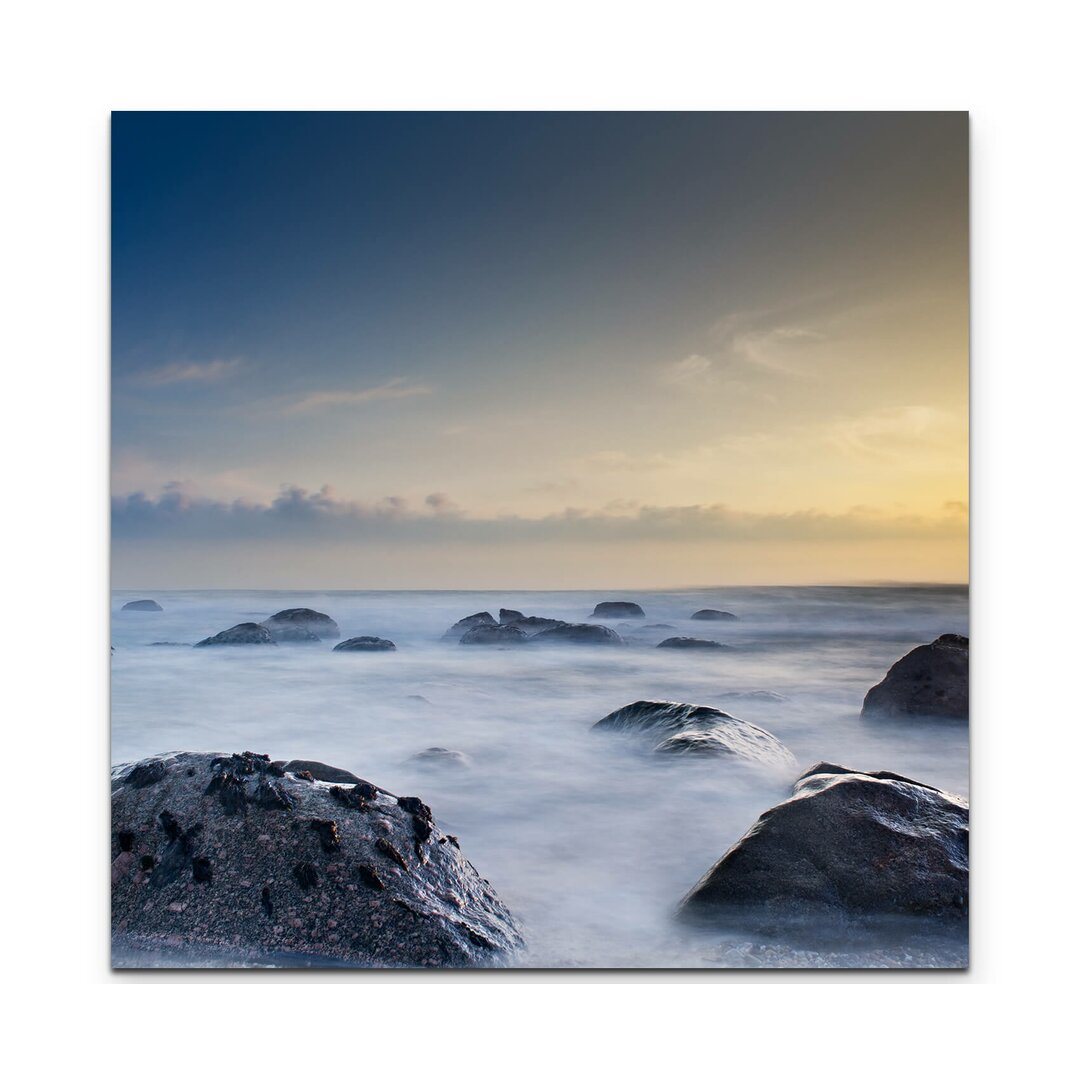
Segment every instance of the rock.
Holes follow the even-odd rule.
[[[333,651],[345,651],[349,652],[356,651],[372,652],[385,651],[396,651],[396,646],[392,641],[373,636],[361,636],[348,639],[334,646]]]
[[[320,637],[311,631],[301,626],[291,626],[293,627],[270,628],[271,636],[275,643],[315,644],[321,641]]]
[[[460,645],[489,645],[500,646],[524,644],[528,639],[528,635],[522,630],[514,626],[493,623],[475,626],[461,636]]]
[[[691,620],[710,621],[728,621],[737,620],[737,616],[730,612],[713,609],[700,609],[690,616]]]
[[[747,833],[714,865],[682,901],[680,911],[684,916],[720,923],[734,912],[787,917],[810,916],[825,909],[844,916],[909,914],[953,920],[966,916],[968,901],[968,805],[965,799],[890,772],[862,772],[820,762],[796,781],[791,798],[765,812]]]
[[[786,702],[789,698],[770,690],[751,690],[749,691],[728,691],[718,695],[725,700],[752,701],[779,703]]]
[[[522,616],[517,619],[503,623],[515,627],[532,636],[542,630],[570,625],[564,621],[551,618],[536,616]]]
[[[499,622],[502,624],[509,624],[518,622],[525,618],[522,612],[512,609],[501,608],[499,614]]]
[[[294,608],[280,611],[263,621],[262,625],[272,632],[281,632],[293,630],[306,630],[320,639],[324,638],[333,639],[342,636],[337,623],[327,615],[309,608]],[[300,640],[294,638],[284,640]]]
[[[192,643],[188,642],[157,641],[148,643],[147,647],[192,647]]]
[[[275,645],[269,630],[259,624],[248,622],[239,624],[217,634],[197,642],[193,647],[247,645]]]
[[[439,766],[448,766],[454,768],[471,768],[471,761],[466,755],[458,751],[441,747],[430,747],[411,756],[409,760],[417,764]]]
[[[624,640],[616,631],[604,626],[593,624],[574,624],[566,623],[544,630],[529,638],[530,644],[553,645],[564,644],[587,645],[620,646],[625,644]]]
[[[114,858],[112,897],[113,940],[116,950],[184,948],[223,958],[227,964],[261,963],[328,964],[368,967],[469,967],[502,965],[523,942],[514,918],[418,799],[399,799],[365,784],[363,797],[350,801],[348,789],[301,781],[290,774],[280,776],[266,755],[175,753],[137,763],[144,771],[158,761],[166,768],[163,780],[144,788],[124,782],[135,764],[113,769],[112,817],[117,832],[134,836],[134,850]],[[265,807],[257,794],[270,783],[285,796],[278,807]],[[148,882],[137,868],[136,855],[155,859]],[[235,792],[237,809],[230,813],[220,797],[223,790]]]
[[[595,605],[591,618],[602,619],[627,618],[645,618],[644,610],[637,604],[632,602],[600,602]]]
[[[466,617],[460,620],[444,633],[443,640],[455,640],[459,641],[466,632],[476,627],[497,625],[493,616],[489,612],[483,611]]]
[[[121,610],[126,611],[141,611],[160,612],[164,610],[157,602],[151,599],[143,599],[128,602],[123,605]]]
[[[710,640],[676,636],[665,639],[658,644],[657,648],[689,649],[704,650],[717,650],[731,648],[729,646]]]
[[[621,731],[647,735],[654,740],[653,750],[660,753],[677,754],[698,754],[730,757],[746,763],[792,773],[797,765],[794,756],[775,736],[761,728],[709,706],[674,702],[641,700],[612,712],[593,725],[594,730]]]
[[[272,762],[273,766],[280,768],[284,772],[294,773],[306,772],[312,779],[337,784],[353,784],[362,783],[361,779],[350,771],[313,760],[293,759],[294,760]]]
[[[968,719],[969,713],[968,657],[969,638],[953,634],[946,634],[937,638],[933,643],[916,647],[893,665],[882,681],[867,692],[862,709],[863,715],[903,716],[917,715]]]

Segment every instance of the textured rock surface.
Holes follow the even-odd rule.
[[[248,645],[274,645],[275,643],[269,630],[257,623],[248,622],[239,624],[217,634],[197,642],[194,647]]]
[[[666,648],[690,650],[719,650],[731,647],[712,640],[676,636],[665,639],[658,644],[656,648]]]
[[[502,625],[493,623],[476,626],[464,633],[460,639],[460,644],[472,646],[481,645],[494,646],[517,645],[524,644],[528,639],[528,635],[518,627],[510,625]]]
[[[514,626],[528,634],[533,635],[545,629],[569,625],[562,620],[539,616],[526,616],[518,611],[506,609],[500,609],[500,624]]]
[[[120,610],[129,611],[144,611],[159,612],[164,609],[155,601],[151,599],[142,599],[125,603]]]
[[[732,621],[737,619],[737,616],[732,613],[715,609],[700,609],[691,615],[691,620],[708,621]]]
[[[330,616],[309,608],[296,608],[279,611],[261,624],[271,631],[305,630],[320,638],[334,639],[341,636],[339,626]]]
[[[322,640],[317,634],[303,627],[298,626],[284,627],[270,629],[271,636],[275,643],[312,644],[318,643]]]
[[[443,834],[419,798],[397,798],[365,782],[348,787],[303,780],[273,765],[266,756],[176,753],[113,769],[113,831],[112,908],[114,946],[121,950],[193,947],[287,964],[289,959],[373,967],[484,966],[501,964],[522,942],[515,920],[459,850],[456,838]]]
[[[496,620],[489,612],[483,611],[466,617],[458,621],[444,633],[443,639],[459,641],[466,632],[476,627],[496,625]]]
[[[459,751],[442,747],[430,747],[411,756],[409,760],[417,764],[456,769],[466,769],[471,767],[471,762],[467,755]]]
[[[795,759],[788,749],[770,733],[761,728],[709,706],[672,702],[641,700],[612,712],[593,725],[593,729],[627,732],[649,736],[654,742],[654,752],[675,754],[703,754],[729,757],[750,764],[793,773],[796,767]]]
[[[933,643],[915,648],[892,666],[882,682],[871,688],[866,695],[862,711],[864,715],[916,715],[967,719],[969,714],[969,693],[968,670],[969,638],[947,633],[939,637]]]
[[[335,645],[332,651],[359,652],[384,652],[397,650],[395,643],[389,640],[373,636],[357,636]]]
[[[765,812],[748,832],[713,866],[683,900],[680,911],[688,917],[720,922],[731,912],[800,917],[827,909],[843,915],[920,915],[952,920],[966,916],[968,895],[968,804],[964,799],[890,772],[862,772],[820,762],[796,781],[791,798]]]
[[[329,765],[319,761],[302,759],[295,759],[287,761],[279,761],[271,763],[287,772],[298,774],[305,774],[313,780],[325,781],[337,784],[354,784],[362,782],[360,778],[348,770]]]
[[[591,617],[607,619],[618,618],[645,618],[645,611],[635,602],[601,602],[596,604]]]
[[[604,626],[593,624],[572,624],[566,623],[540,631],[529,639],[530,643],[545,645],[567,644],[582,645],[620,646],[625,644],[624,640],[616,631]]]

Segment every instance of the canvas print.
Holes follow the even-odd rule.
[[[968,125],[965,113],[376,113],[140,113],[112,117],[111,940],[115,968],[965,968],[968,962]]]

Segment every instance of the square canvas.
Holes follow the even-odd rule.
[[[968,121],[965,113],[139,113],[115,113],[112,122],[112,477],[111,930],[114,967],[425,968],[965,968],[968,961]]]

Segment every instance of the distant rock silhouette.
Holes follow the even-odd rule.
[[[305,630],[318,637],[331,639],[340,637],[340,630],[337,623],[328,615],[309,608],[294,608],[280,611],[263,621],[262,625],[273,633],[296,629]],[[283,638],[279,640],[298,640],[293,638]]]
[[[737,620],[737,616],[730,612],[713,609],[702,609],[695,612],[691,615],[691,620],[708,621],[730,621]]]
[[[460,641],[462,636],[468,631],[476,627],[497,625],[496,620],[489,612],[483,611],[466,617],[458,621],[444,633],[443,639]]]
[[[156,601],[151,599],[142,599],[128,602],[123,605],[121,610],[126,611],[142,611],[159,612],[164,610]]]
[[[729,646],[710,640],[687,637],[670,637],[660,642],[656,648],[682,649],[687,650],[719,650],[731,648]]]
[[[375,652],[396,651],[395,643],[387,639],[366,635],[350,638],[334,646],[333,651],[356,652]]]
[[[474,626],[461,636],[459,644],[469,646],[510,646],[524,644],[528,639],[528,635],[522,630],[516,626],[493,623]]]
[[[567,623],[543,630],[529,639],[530,644],[543,645],[557,645],[561,644],[582,645],[620,646],[625,644],[624,640],[616,631],[604,626],[593,624],[577,624]]]
[[[275,645],[271,633],[266,627],[256,623],[249,622],[238,624],[217,634],[197,642],[194,647],[221,646],[258,645]]]
[[[645,612],[636,602],[601,602],[596,604],[590,618],[602,619],[645,618]]]

